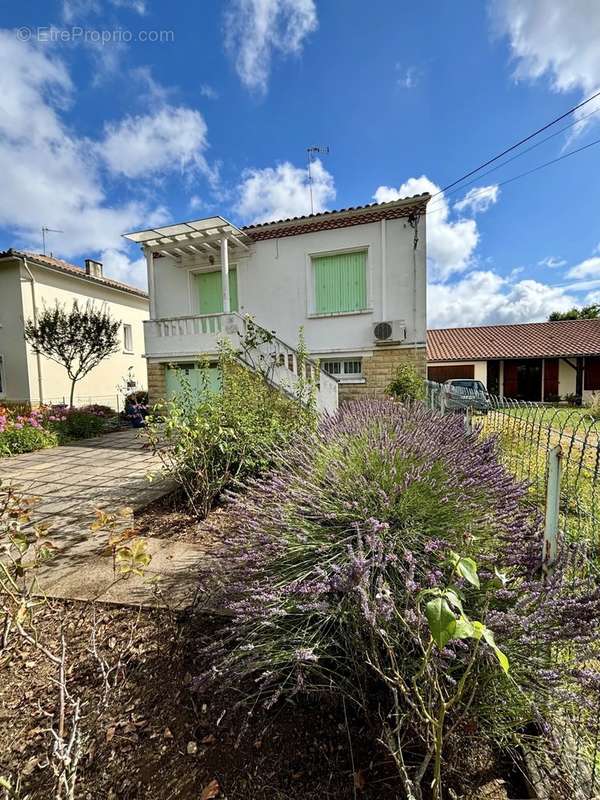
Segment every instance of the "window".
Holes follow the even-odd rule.
[[[125,352],[129,353],[133,353],[133,341],[132,324],[123,324],[123,348]]]
[[[4,359],[2,355],[0,355],[0,396],[4,396],[6,392],[5,385],[4,363]]]
[[[327,360],[322,363],[322,367],[324,371],[342,381],[362,378],[362,363],[361,359],[342,359],[340,360]]]
[[[314,286],[314,313],[321,314],[350,313],[367,309],[367,250],[362,251],[312,257],[313,280]]]

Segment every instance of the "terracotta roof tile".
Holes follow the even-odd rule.
[[[96,284],[98,284],[130,293],[143,298],[148,298],[148,294],[142,290],[129,284],[124,283],[104,276],[98,277],[87,274],[84,269],[58,258],[32,252],[11,249],[0,253],[0,258],[21,257],[27,258],[34,263],[54,269],[67,274],[72,274]]]
[[[600,355],[600,319],[570,320],[535,323],[429,330],[427,334],[427,356],[429,362],[522,358],[561,357],[592,355]]]
[[[423,193],[414,196],[385,203],[375,203],[359,206],[321,212],[314,214],[249,225],[241,228],[252,240],[257,241],[266,239],[297,235],[312,232],[369,223],[385,219],[393,219],[408,216],[414,211],[424,212],[430,197],[430,193]]]

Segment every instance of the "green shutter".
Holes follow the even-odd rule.
[[[221,270],[202,273],[197,274],[199,298],[199,312],[201,315],[205,314],[222,313],[223,310]],[[238,311],[237,269],[233,268],[229,272],[229,280],[230,302],[231,311]]]
[[[191,363],[174,366],[168,366],[165,373],[167,398],[172,399],[182,392],[182,378],[189,383],[192,392],[200,401],[206,390],[210,394],[215,394],[221,392],[221,381],[220,372],[217,366],[205,366]],[[202,370],[206,370],[203,378]]]
[[[366,266],[366,251],[317,257],[312,259],[314,274],[315,298],[315,313],[335,313],[348,312],[365,309],[367,305]]]

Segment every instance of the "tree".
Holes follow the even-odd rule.
[[[119,336],[120,322],[112,319],[105,306],[97,307],[89,300],[83,309],[76,300],[69,312],[57,301],[54,307],[44,309],[38,316],[37,321],[28,320],[25,326],[25,338],[31,345],[34,352],[43,355],[65,367],[71,383],[70,398],[70,405],[72,408],[76,382],[85,376],[105,358],[119,349]]]
[[[577,319],[596,319],[600,318],[600,304],[593,304],[579,308],[575,307],[565,312],[552,312],[549,317],[549,321],[555,321]]]
[[[391,381],[386,388],[386,394],[390,395],[403,402],[425,399],[425,384],[423,378],[412,364],[404,362],[398,365],[395,371]]]

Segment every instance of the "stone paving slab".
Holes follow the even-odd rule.
[[[161,462],[144,444],[137,431],[129,429],[51,449],[0,460],[0,478],[9,480],[25,494],[39,497],[30,525],[42,522],[49,527],[48,537],[59,549],[55,558],[39,571],[38,579],[41,592],[49,597],[79,600],[183,608],[192,601],[198,584],[197,573],[208,555],[204,547],[194,544],[144,537],[152,560],[144,576],[115,580],[112,558],[101,554],[107,535],[90,531],[98,509],[113,511],[125,506],[137,511],[173,490],[175,484],[160,475],[149,482],[146,474],[159,472]],[[157,595],[151,579],[157,579],[161,590]]]

